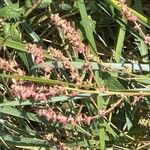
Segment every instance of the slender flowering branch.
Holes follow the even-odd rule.
[[[132,12],[130,11],[125,3],[125,0],[124,1],[120,0],[121,8],[121,14],[125,16],[127,19],[128,20],[134,22],[134,21],[138,21],[138,17],[132,14]]]
[[[138,31],[140,31],[140,32],[142,35],[144,39],[145,44],[149,45],[150,47],[150,35],[147,34],[145,35],[142,30],[140,26],[142,25],[137,23],[139,19],[138,18],[138,17],[133,14],[132,13],[128,8],[126,4],[126,0],[119,0],[119,2],[121,6],[121,14],[125,16],[127,20],[128,20],[134,23],[134,29]]]
[[[71,79],[72,81],[76,81],[78,83],[82,83],[82,79],[79,74],[77,69],[75,69],[75,68],[71,63],[69,60],[69,58],[65,57],[61,51],[57,49],[55,49],[51,47],[48,49],[48,54],[59,61],[62,61],[62,63],[65,69],[69,70]]]
[[[112,105],[109,109],[105,110],[101,110],[99,113],[99,115],[103,117],[110,113],[111,112],[124,101],[125,97],[122,97],[122,98]]]
[[[36,111],[36,112],[39,116],[43,116],[44,117],[48,120],[55,122],[53,123],[58,122],[64,124],[65,124],[69,123],[73,125],[77,124],[81,122],[83,122],[88,125],[90,125],[91,122],[93,118],[90,116],[85,115],[87,114],[81,114],[77,117],[76,118],[70,117],[72,116],[67,117],[61,114],[57,114],[55,111],[50,108],[38,108]]]
[[[79,33],[71,26],[70,22],[59,17],[59,14],[52,14],[50,18],[51,19],[51,23],[55,25],[56,27],[61,28],[64,32],[65,38],[67,38],[70,42],[72,45],[72,46],[77,52],[82,53],[86,51],[87,51],[87,46],[83,43],[82,43]]]

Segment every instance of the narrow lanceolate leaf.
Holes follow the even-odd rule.
[[[5,46],[13,49],[20,52],[27,52],[26,47],[26,45],[20,42],[17,42],[13,40],[9,39],[5,39],[1,37],[0,38],[0,46]],[[44,57],[51,59],[51,58],[44,49],[43,52]]]
[[[105,122],[104,118],[101,117],[100,119],[99,126],[100,126],[99,131],[99,135],[100,149],[103,150],[105,149],[105,140],[106,139],[105,135],[106,137],[105,133],[106,135],[105,130]],[[105,99],[104,101],[103,97],[97,96],[98,110],[103,110],[104,109],[104,105]]]
[[[21,146],[33,146],[31,145],[38,146],[47,146],[49,145],[48,141],[40,139],[35,138],[31,138],[20,136],[15,136],[8,134],[2,134],[1,137],[6,144],[8,144],[16,146],[16,145]]]
[[[4,38],[0,37],[0,46],[6,46],[17,50],[21,52],[26,52],[25,44],[21,43],[22,42],[17,42],[10,39],[5,40]]]
[[[48,98],[48,100],[46,101],[41,101],[37,102],[39,101],[27,100],[23,101],[21,100],[19,101],[18,99],[14,101],[9,101],[1,103],[0,102],[0,107],[3,106],[21,106],[30,105],[35,106],[39,104],[52,103],[58,102],[62,102],[72,100],[77,100],[81,99],[83,100],[88,98],[93,95],[89,93],[87,94],[79,94],[75,97],[67,96],[56,96]]]
[[[36,114],[23,111],[22,110],[18,108],[19,109],[8,106],[3,106],[5,107],[0,107],[0,111],[1,113],[13,116],[21,118],[26,119],[37,122],[41,122],[38,118]]]
[[[123,47],[125,38],[126,29],[124,25],[120,26],[118,37],[115,50],[115,57],[114,55],[116,62],[120,62],[121,60]],[[125,17],[122,17],[122,21],[124,22],[128,22],[127,21]]]
[[[88,13],[87,15],[86,7],[84,1],[85,0],[77,0],[78,7],[80,12],[81,18],[82,18],[81,23],[85,31],[86,35],[87,38],[92,48],[92,51],[90,51],[94,54],[96,54],[97,50],[93,34],[92,26],[89,20]]]
[[[39,83],[52,84],[56,84],[60,85],[61,84],[66,85],[70,85],[75,86],[75,84],[71,83],[69,83],[57,80],[53,80],[44,78],[37,77],[27,76],[13,75],[4,74],[0,74],[0,77],[4,77],[13,79],[17,79],[22,80],[35,82]]]
[[[30,35],[34,42],[40,42],[41,45],[42,43],[40,37],[36,34],[30,26],[24,21],[23,20],[22,25],[23,27],[29,35]]]

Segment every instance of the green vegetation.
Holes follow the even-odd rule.
[[[150,60],[149,51],[150,53],[150,6],[150,2],[143,0],[68,0],[61,1],[53,0],[1,0],[0,3],[0,150],[12,149],[17,150],[53,150],[57,149],[64,150],[78,150],[83,149],[92,150],[96,149],[101,150],[147,150],[150,146]]]

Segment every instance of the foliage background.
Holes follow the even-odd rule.
[[[35,150],[58,149],[148,149],[150,145],[150,132],[149,128],[150,124],[150,116],[149,112],[150,102],[150,79],[149,44],[145,44],[144,39],[141,33],[134,30],[133,22],[128,21],[125,17],[121,15],[121,6],[117,0],[93,0],[87,1],[81,0],[71,1],[67,0],[61,1],[57,0],[24,0],[20,1],[14,0],[0,0],[0,46],[1,50],[0,57],[10,62],[14,60],[19,64],[19,68],[26,74],[13,73],[5,70],[5,66],[0,66],[1,71],[0,78],[0,137],[1,149],[31,149]],[[39,85],[51,85],[51,86],[63,84],[69,94],[62,93],[54,96],[49,97],[46,101],[38,101],[30,99],[23,100],[15,95],[11,89],[11,85],[14,81],[18,82],[21,80]],[[83,71],[82,67],[86,61],[83,55],[73,50],[69,42],[64,36],[63,30],[57,27],[51,23],[50,18],[51,14],[58,14],[64,19],[68,20],[74,28],[78,31],[83,42],[89,46],[89,52],[99,60],[95,60],[88,61],[92,66],[92,71]],[[83,113],[89,116],[97,116],[92,120],[90,126],[81,122],[74,126],[69,123],[65,125],[51,120],[49,121],[45,118],[38,115],[34,109],[37,108],[48,107],[52,108],[56,113],[60,113],[67,117],[72,116],[76,117]],[[85,80],[94,75],[95,80],[92,80],[92,86],[88,87],[84,84],[80,86],[70,80],[69,71],[63,66],[61,61],[54,58],[48,53],[49,46],[57,49],[64,54],[78,71],[78,72]],[[138,21],[141,25],[141,29],[146,36],[150,31],[150,3],[145,0],[127,0],[129,8],[134,15],[138,17]],[[50,66],[56,69],[46,76],[41,69],[43,64],[34,64],[32,57],[28,52],[26,46],[27,43],[35,43],[42,46],[46,63]],[[74,96],[70,96],[71,91],[75,91],[79,93]],[[102,116],[99,113],[103,110],[107,111],[106,115]],[[97,87],[102,89],[102,91],[97,91]],[[95,82],[98,82],[98,87]]]

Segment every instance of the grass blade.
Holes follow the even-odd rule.
[[[115,57],[114,55],[115,61],[119,63],[121,60],[123,47],[125,38],[126,30],[125,26],[120,26],[118,37],[115,50]],[[122,21],[127,23],[127,21],[125,17],[122,17]]]
[[[92,49],[91,53],[94,54],[96,54],[97,50],[93,34],[93,31],[91,26],[90,23],[86,9],[84,0],[77,0],[77,2],[80,13],[82,20],[81,22],[85,31],[86,35],[87,38],[92,48]]]

